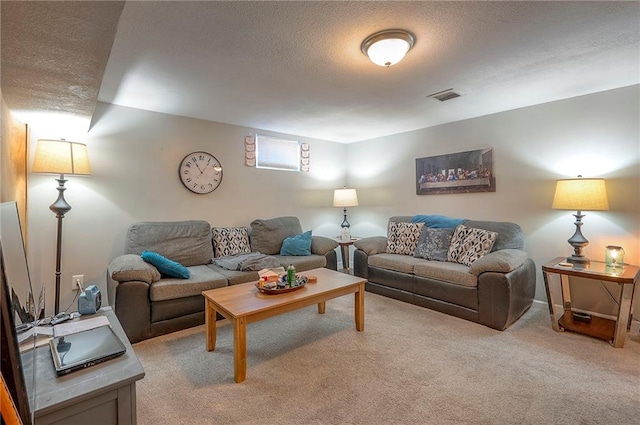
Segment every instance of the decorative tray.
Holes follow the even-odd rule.
[[[260,287],[260,285],[258,281],[255,285],[259,292],[270,295],[286,293],[298,290],[304,287],[306,283],[306,282],[302,283],[297,286],[281,288],[277,288],[271,289],[263,287]]]

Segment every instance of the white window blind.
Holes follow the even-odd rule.
[[[256,134],[256,167],[261,168],[292,171],[300,171],[300,145],[299,141],[288,140],[279,138]]]

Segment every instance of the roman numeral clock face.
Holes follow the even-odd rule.
[[[191,191],[197,194],[206,194],[215,190],[220,184],[222,179],[223,173],[222,167],[219,161],[212,155],[206,152],[199,151],[188,154],[181,162],[179,168],[179,176],[184,186]]]

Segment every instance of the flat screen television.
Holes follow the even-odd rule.
[[[33,423],[33,397],[35,393],[35,339],[24,341],[23,347],[31,343],[31,349],[21,351],[18,341],[18,335],[34,328],[36,321],[44,313],[44,298],[39,296],[37,304],[35,303],[27,263],[26,255],[16,202],[5,202],[0,204],[0,281],[1,344],[0,353],[1,372],[22,423],[29,425]],[[26,381],[31,383],[32,395],[27,394]],[[30,376],[25,376],[25,370],[31,370]]]

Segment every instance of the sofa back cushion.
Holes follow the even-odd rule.
[[[251,231],[249,236],[252,251],[262,253],[268,255],[279,255],[284,239],[291,236],[297,235],[302,233],[302,228],[298,218],[290,216],[268,219],[256,219],[250,223]]]
[[[464,223],[465,226],[486,230],[498,233],[497,238],[491,250],[491,252],[503,249],[524,249],[524,236],[521,227],[517,224],[509,222],[484,221],[474,220],[466,220]],[[394,222],[411,222],[414,216],[393,216],[389,218],[389,223]]]
[[[504,249],[524,249],[524,236],[521,227],[517,224],[509,222],[481,221],[473,220],[468,220],[463,224],[468,227],[477,228],[494,232],[498,234],[497,238],[491,250],[491,252]]]
[[[139,255],[144,251],[154,251],[167,258],[188,267],[191,266],[207,264],[211,263],[213,256],[213,250],[211,238],[211,228],[208,222],[200,220],[191,220],[187,221],[159,222],[139,222],[131,225],[128,230],[125,242],[125,254],[135,254]]]

